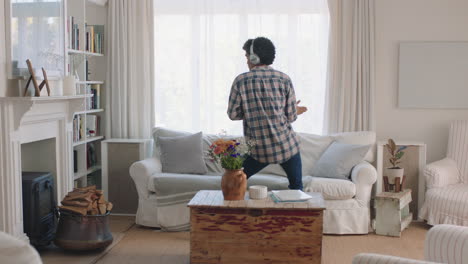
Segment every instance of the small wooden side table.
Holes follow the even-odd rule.
[[[400,237],[403,230],[411,223],[413,216],[411,212],[409,212],[409,204],[412,200],[411,193],[411,189],[406,189],[401,192],[384,192],[377,194],[375,198],[376,220],[375,229],[376,227],[376,234],[381,235],[393,236]]]

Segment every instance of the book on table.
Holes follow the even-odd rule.
[[[312,196],[300,190],[278,190],[276,191],[274,190],[270,193],[272,193],[272,197],[275,202],[301,202],[306,201],[313,198]]]

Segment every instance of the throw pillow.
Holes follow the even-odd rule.
[[[353,167],[359,163],[363,161],[371,145],[355,145],[351,144],[341,143],[335,141],[328,147],[316,163],[312,171],[312,176],[317,177],[321,177],[343,179],[349,179],[350,174]]]
[[[160,148],[160,155],[162,166],[162,170],[163,172],[187,174],[205,174],[207,170],[204,160],[204,156],[202,148],[202,132],[191,135],[172,137],[165,137],[159,136],[158,140]]]

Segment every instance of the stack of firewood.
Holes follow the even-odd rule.
[[[61,202],[63,206],[59,206],[60,209],[76,213],[84,216],[89,215],[95,215],[106,214],[107,211],[111,211],[113,206],[112,203],[105,201],[104,195],[102,190],[97,190],[95,185],[82,188],[76,188],[71,192],[69,192]]]

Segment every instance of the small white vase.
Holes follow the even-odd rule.
[[[400,184],[404,174],[404,168],[386,168],[386,175],[388,178],[389,184],[395,184],[395,178],[398,177],[400,178]]]
[[[70,75],[71,76],[65,76],[62,81],[63,82],[62,85],[63,92],[62,92],[64,96],[75,96],[76,94],[76,81],[75,77]]]

